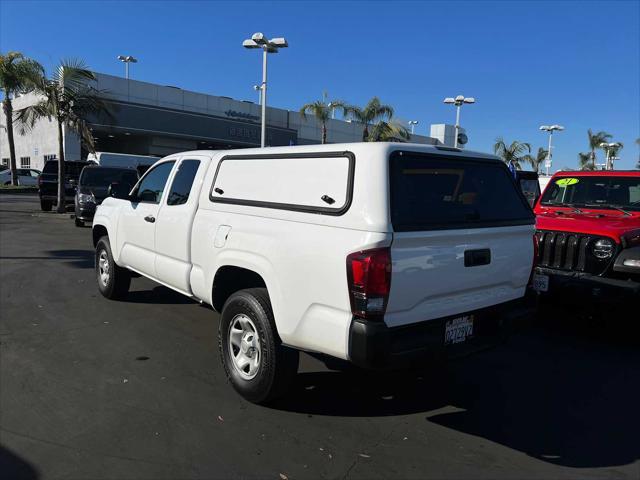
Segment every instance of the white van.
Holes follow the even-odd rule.
[[[130,168],[139,169],[140,166],[144,170],[149,167],[161,157],[140,155],[136,155],[107,152],[95,152],[95,154],[89,153],[87,157],[87,161],[95,162],[101,166],[112,167]]]

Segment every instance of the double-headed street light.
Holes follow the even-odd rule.
[[[623,145],[618,142],[602,142],[599,146],[605,151],[606,159],[605,170],[613,170],[613,161],[617,159],[615,156],[613,157],[610,155],[611,151],[615,151]]]
[[[128,55],[127,56],[121,55],[120,55],[116,58],[121,61],[125,64],[125,78],[129,80],[129,63],[137,63],[138,60],[132,56]]]
[[[549,134],[549,140],[548,147],[547,158],[545,162],[546,175],[549,175],[549,170],[552,166],[552,137],[554,131],[563,131],[565,127],[555,124],[557,125],[549,125],[551,126],[543,125],[538,128],[542,131],[547,131]]]
[[[256,49],[261,48],[263,51],[263,65],[262,74],[263,72],[262,84],[260,85],[262,113],[261,117],[261,147],[265,147],[266,135],[266,107],[267,85],[267,55],[270,53],[277,53],[279,49],[289,47],[285,38],[280,37],[267,40],[262,33],[258,32],[253,34],[251,38],[243,41],[242,46],[248,49]]]
[[[443,100],[445,104],[451,104],[456,106],[456,115],[455,132],[454,147],[457,148],[458,146],[458,140],[460,124],[460,109],[463,104],[471,104],[475,103],[475,98],[471,97],[466,97],[466,99],[463,95],[458,95],[456,98],[448,97]]]
[[[407,122],[410,126],[411,128],[411,132],[412,136],[414,134],[414,130],[415,126],[416,125],[420,122],[416,120],[412,120]]]

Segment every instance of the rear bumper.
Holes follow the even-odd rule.
[[[520,325],[525,324],[531,320],[535,314],[536,309],[534,296],[528,295],[527,297],[483,309],[399,327],[389,328],[383,323],[354,318],[350,327],[349,348],[349,357],[352,363],[360,367],[372,369],[403,368],[422,362],[430,356],[435,357],[462,354],[494,344],[506,336]],[[446,321],[470,314],[474,315],[474,332],[472,337],[463,343],[446,346],[444,344]]]
[[[549,276],[549,288],[548,292],[543,292],[542,295],[560,295],[570,297],[578,297],[583,301],[589,298],[603,302],[615,303],[635,299],[640,299],[640,281],[614,279],[596,276],[584,273],[572,272],[568,272],[542,267],[536,267],[536,273]]]
[[[40,192],[39,191],[39,196],[41,200],[44,200],[53,202],[54,204],[57,203],[57,194],[44,194]],[[75,193],[66,192],[65,197],[65,203],[68,204],[74,203],[75,199]]]

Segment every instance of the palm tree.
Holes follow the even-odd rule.
[[[12,100],[17,93],[26,93],[32,90],[38,78],[43,76],[44,72],[42,66],[36,61],[26,58],[19,52],[9,52],[6,54],[0,54],[0,88],[4,93],[3,108],[4,114],[6,121],[6,133],[7,133],[10,158],[11,181],[13,185],[17,185],[17,170],[14,137],[13,126],[13,109]]]
[[[322,139],[321,143],[324,144],[327,142],[327,122],[331,117],[332,110],[336,108],[342,108],[344,111],[345,105],[343,101],[335,100],[326,104],[326,100],[316,100],[316,101],[303,105],[300,109],[300,114],[306,121],[307,114],[311,114],[321,123],[322,131]]]
[[[595,170],[595,165],[592,160],[592,155],[591,151],[586,153],[582,152],[578,153],[578,157],[580,170]]]
[[[344,115],[364,125],[362,141],[369,141],[369,129],[377,123],[383,121],[389,122],[393,119],[394,111],[392,107],[381,103],[379,97],[374,97],[362,108],[352,105],[344,106],[343,111]]]
[[[524,160],[530,164],[535,172],[539,173],[540,166],[546,161],[548,154],[548,150],[547,150],[539,146],[536,156],[530,155],[525,155]]]
[[[95,75],[87,69],[84,63],[78,60],[62,61],[50,79],[43,76],[35,86],[35,90],[42,96],[42,100],[18,111],[17,119],[23,126],[22,131],[33,127],[38,120],[44,118],[53,119],[57,122],[58,138],[58,184],[57,213],[65,213],[64,171],[65,173],[63,133],[63,125],[77,133],[90,151],[95,152],[92,134],[87,125],[86,120],[89,115],[98,115],[103,114],[111,116],[104,101],[100,96],[104,93],[89,85],[89,81],[95,80]]]
[[[382,142],[389,141],[408,140],[410,137],[410,133],[408,129],[398,122],[392,121],[385,121],[381,120],[374,124],[366,141],[371,141],[376,142],[380,141]]]
[[[595,150],[598,148],[602,148],[601,144],[609,141],[612,137],[612,135],[604,131],[602,131],[595,133],[590,129],[588,129],[588,140],[590,151],[590,155],[593,166],[592,170],[595,170],[595,166],[596,156]]]
[[[512,164],[517,169],[521,169],[521,162],[530,161],[527,157],[530,157],[531,148],[529,143],[514,141],[508,146],[502,137],[498,137],[494,145],[494,153],[498,156],[502,158],[507,165]]]

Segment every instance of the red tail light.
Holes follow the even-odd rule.
[[[353,315],[364,319],[382,319],[386,310],[390,289],[392,266],[390,248],[379,248],[353,253],[347,256],[347,273],[350,303]]]
[[[37,178],[37,185],[40,186],[41,186],[43,182],[42,175],[39,175]]]

